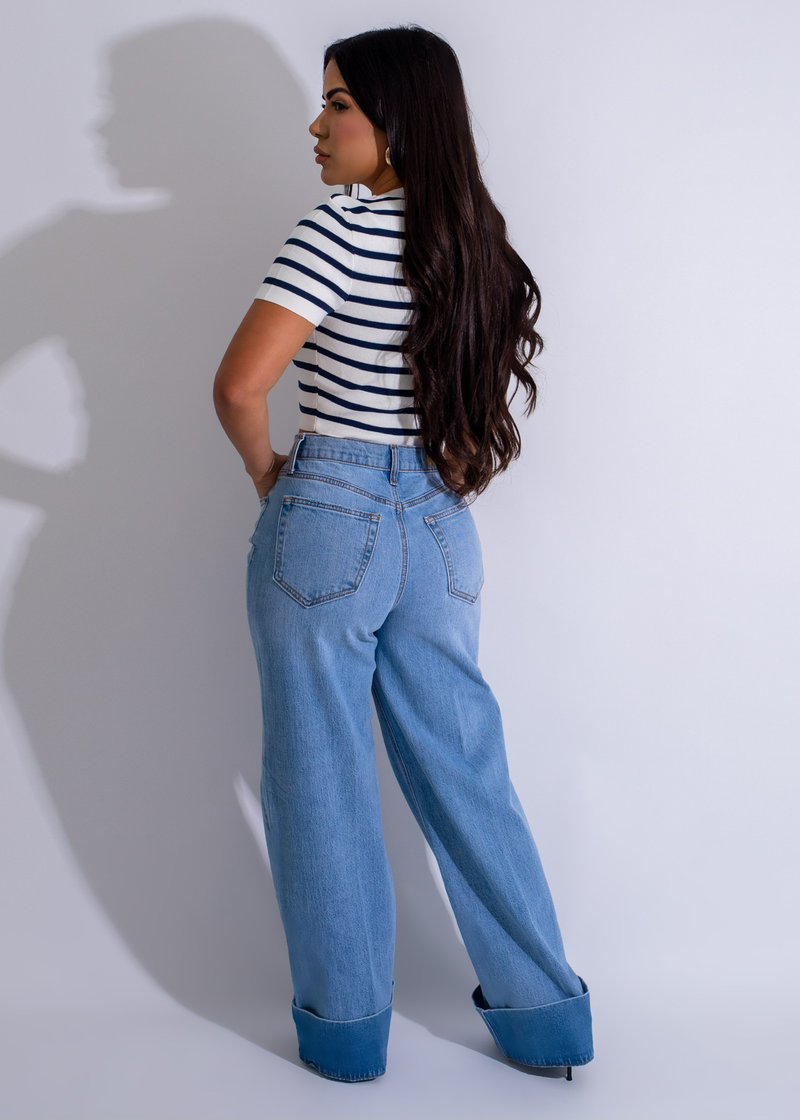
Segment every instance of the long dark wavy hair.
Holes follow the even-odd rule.
[[[521,453],[520,433],[508,405],[521,384],[526,394],[525,415],[530,415],[536,405],[537,387],[528,367],[544,345],[535,328],[542,296],[532,273],[508,241],[505,220],[490,196],[481,175],[459,61],[451,46],[438,35],[415,24],[372,30],[333,42],[325,49],[324,66],[333,58],[359,108],[373,124],[387,134],[392,165],[405,191],[405,242],[401,271],[415,303],[401,354],[413,375],[418,427],[426,454],[438,469],[444,482],[463,497],[480,492]],[[507,393],[512,376],[516,379],[510,399]]]

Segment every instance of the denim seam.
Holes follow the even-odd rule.
[[[568,996],[563,999],[558,1000],[554,1000],[544,1004],[538,1004],[526,1007],[495,1007],[478,1008],[478,1010],[490,1012],[503,1012],[540,1011],[545,1008],[553,1007],[570,1002],[574,1000],[580,1000],[588,994],[588,988],[587,990],[575,996]]]
[[[315,460],[329,462],[344,463],[375,470],[385,473],[388,468],[370,463],[366,463],[356,457],[352,458],[347,458],[314,454],[303,453],[297,456],[301,460]],[[424,467],[405,467],[399,466],[397,470],[406,473],[438,473],[436,466]],[[290,473],[286,468],[282,467],[280,473]]]
[[[357,487],[338,479],[332,478],[328,476],[315,474],[311,472],[302,471],[296,473],[293,478],[300,477],[320,481],[346,489],[377,502],[393,507],[397,505],[394,500],[378,496],[367,490]]]
[[[394,600],[390,608],[390,612],[396,607],[400,600],[405,589],[408,569],[408,539],[402,512],[402,508],[398,505],[396,510],[401,539],[402,557],[402,562],[401,575],[398,590]]]
[[[261,777],[259,790],[264,821],[265,831],[271,831],[271,824],[269,806],[264,791],[266,767],[266,761],[264,757],[263,741],[262,739]],[[254,642],[255,655],[259,677],[259,681],[263,680],[262,671],[262,660],[261,653],[258,642]],[[263,696],[262,698],[262,710],[263,708]]]
[[[419,815],[420,827],[432,851],[435,851],[428,828],[428,821],[420,806],[416,791],[392,725],[386,706],[380,696],[379,685],[374,685],[374,693],[376,706],[380,708],[384,716],[384,720],[397,757],[402,769]]]
[[[405,502],[400,503],[404,509],[413,507],[424,502],[441,493],[449,492],[449,488],[444,484],[442,484],[424,493],[424,494]]]
[[[446,542],[436,531],[433,525],[426,516],[424,520],[436,540],[445,562],[447,572],[448,584],[448,591],[453,595],[453,573],[452,562]]]
[[[300,496],[292,495],[285,495],[282,501],[283,506],[293,503],[317,508],[321,508],[343,513],[361,519],[380,520],[380,514],[357,510]]]
[[[506,1057],[522,1065],[530,1066],[534,1068],[549,1068],[555,1066],[578,1066],[587,1063],[593,1059],[594,1055],[593,1051],[586,1054],[582,1054],[575,1058],[568,1057],[553,1061],[549,1060],[546,1062],[524,1061],[507,1054],[503,1051]]]
[[[326,1069],[307,1059],[301,1059],[308,1065],[317,1070],[325,1076],[332,1079],[342,1082],[355,1082],[369,1080],[385,1074],[385,1067],[375,1072],[368,1072],[358,1076],[351,1076],[333,1072]]]
[[[343,442],[350,442],[362,444],[364,443],[379,442],[377,441],[369,441],[357,436],[332,436],[326,433],[313,431],[303,433],[304,435],[320,437],[324,439],[336,439]],[[421,449],[421,445],[404,444],[399,446],[411,447],[415,449]],[[389,446],[387,443],[381,446]]]
[[[294,478],[301,477],[323,482],[343,488],[380,503],[391,506],[399,505],[403,508],[409,508],[426,501],[441,493],[447,492],[449,488],[443,484],[432,488],[423,494],[405,502],[398,502],[392,499],[379,496],[368,490],[356,486],[339,479],[309,471],[300,471],[290,476],[287,471],[285,476]],[[338,463],[342,460],[330,460]]]
[[[296,1010],[311,1016],[316,1020],[324,1023],[333,1024],[337,1026],[349,1026],[358,1023],[376,1019],[385,1014],[389,1009],[393,1010],[395,983],[392,978],[392,993],[389,1002],[383,1007],[376,1012],[350,1019],[343,1020],[339,1019],[329,1019],[297,1004],[296,997],[293,997],[292,1004]]]
[[[457,587],[455,570],[449,543],[445,534],[438,529],[437,519],[433,517],[425,517],[425,521],[438,543],[441,552],[444,557],[448,576],[448,591],[452,596],[472,604],[476,602],[484,583],[483,578],[476,593],[473,595]]]
[[[438,521],[454,515],[460,512],[470,504],[463,499],[459,499],[452,507],[448,507],[444,510],[426,516],[426,522]]]

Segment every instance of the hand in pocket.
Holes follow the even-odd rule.
[[[258,479],[254,480],[257,492],[260,499],[265,498],[274,485],[281,469],[288,460],[288,455],[283,455],[275,453],[273,462],[270,471]]]

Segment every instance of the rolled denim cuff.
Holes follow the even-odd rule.
[[[531,1066],[561,1066],[586,1064],[594,1058],[589,990],[581,977],[582,995],[547,1004],[526,1008],[489,1008],[486,1004],[479,984],[472,994],[473,1004],[481,1015],[502,1053],[511,1060]]]
[[[383,1074],[386,1068],[388,1044],[395,981],[392,981],[392,996],[388,1005],[373,1015],[346,1021],[325,1019],[308,1010],[299,1008],[293,999],[292,1012],[298,1037],[300,1058],[328,1078],[345,1081],[369,1080]]]

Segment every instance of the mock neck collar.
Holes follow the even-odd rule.
[[[404,188],[403,185],[377,195],[370,195],[369,199],[377,199],[389,197],[404,197]]]

